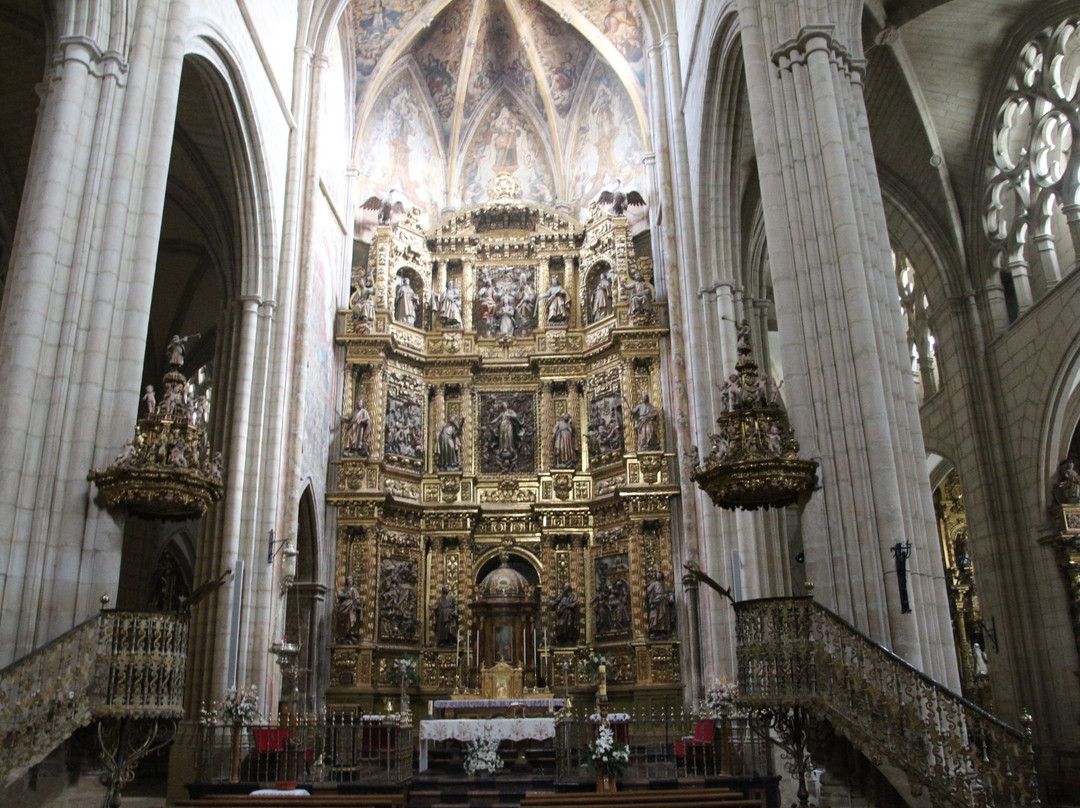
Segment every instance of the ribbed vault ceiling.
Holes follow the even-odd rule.
[[[354,52],[359,135],[354,154],[361,176],[361,200],[394,189],[431,215],[443,209],[487,201],[487,184],[495,175],[509,173],[519,181],[524,199],[550,205],[566,203],[578,212],[617,179],[647,194],[642,158],[649,148],[643,101],[645,34],[636,0],[428,0],[354,0],[344,21]]]

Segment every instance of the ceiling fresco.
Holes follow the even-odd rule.
[[[385,195],[393,188],[432,223],[443,209],[487,201],[487,182],[502,172],[516,177],[526,201],[566,205],[582,216],[599,192],[621,178],[624,189],[636,189],[648,197],[642,157],[649,150],[644,110],[645,36],[636,0],[353,0],[342,22],[355,54],[357,137],[354,153],[360,176],[359,199]]]

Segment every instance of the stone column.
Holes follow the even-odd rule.
[[[0,315],[0,414],[0,546],[10,574],[0,577],[0,609],[10,617],[0,624],[0,667],[96,613],[100,594],[114,592],[120,565],[122,524],[88,501],[94,493],[84,476],[92,466],[107,466],[130,433],[135,419],[159,236],[189,7],[186,0],[140,4],[120,33],[111,15],[62,14],[45,82]],[[126,44],[125,52],[114,51],[114,41]]]
[[[821,489],[812,495],[802,517],[808,575],[820,600],[927,673],[953,687],[959,683],[951,637],[938,618],[947,601],[943,586],[928,586],[927,572],[940,564],[915,393],[901,348],[906,347],[861,85],[862,62],[851,53],[861,42],[858,29],[846,27],[857,15],[844,4],[836,20],[822,19],[803,2],[780,6],[767,0],[740,0],[739,9],[755,146],[761,173],[762,202],[775,292],[789,412],[805,455],[820,460]],[[922,575],[911,613],[902,613],[890,548],[897,541],[911,541]],[[826,332],[817,327],[825,319],[832,327]]]

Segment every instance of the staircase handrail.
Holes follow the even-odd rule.
[[[187,616],[171,613],[104,610],[0,670],[0,783],[11,783],[78,729],[100,718],[182,718],[188,627]]]
[[[1032,804],[1035,798],[1033,757],[1029,733],[1018,731],[928,676],[810,597],[791,597],[736,602],[740,704],[751,709],[785,709],[802,706],[819,719],[825,719],[879,767],[883,761],[904,772],[913,789],[926,788],[957,806],[1012,806]]]

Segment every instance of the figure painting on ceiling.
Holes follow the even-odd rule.
[[[422,114],[417,95],[420,91],[410,82],[404,79],[383,95],[371,115],[359,142],[356,164],[365,180],[364,185],[380,193],[391,187],[396,188],[408,204],[430,209],[440,200],[443,178],[440,168],[442,159],[431,122]]]
[[[511,338],[528,335],[536,329],[537,321],[536,304],[535,271],[534,267],[481,267],[477,282],[477,295],[474,312],[474,323],[478,336]]]
[[[635,108],[617,78],[606,68],[595,72],[584,94],[589,103],[581,106],[576,129],[574,154],[577,162],[572,168],[574,197],[586,201],[595,199],[604,190],[613,187],[617,179],[621,179],[624,188],[635,189],[643,194],[646,190],[646,182],[641,160],[643,144]]]
[[[385,423],[385,454],[417,459],[423,459],[424,446],[420,403],[413,401],[409,401],[388,396]]]
[[[481,432],[481,473],[493,473],[533,472],[535,455],[535,403],[533,395],[528,393],[496,393],[482,395],[480,404]]]
[[[496,175],[509,174],[517,180],[529,201],[549,203],[554,199],[555,180],[541,138],[515,100],[504,100],[490,109],[471,142],[463,164],[461,197],[464,204],[475,204],[487,200],[487,184]]]

